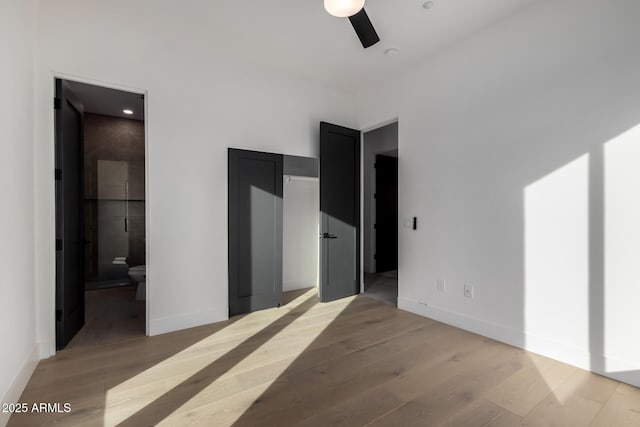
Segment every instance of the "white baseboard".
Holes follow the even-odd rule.
[[[522,333],[495,323],[489,322],[459,313],[454,312],[416,301],[401,297],[398,297],[398,308],[453,326],[515,346],[520,348],[524,347],[525,341]]]
[[[18,402],[40,359],[38,346],[36,345],[24,362],[6,393],[0,401],[3,403],[14,403]],[[0,412],[0,426],[6,426],[9,420],[11,414]]]
[[[41,359],[45,359],[51,357],[55,355],[56,351],[55,343],[51,341],[45,341],[47,342],[42,342],[38,343],[38,350],[39,358]]]
[[[153,336],[181,330],[204,325],[226,320],[228,319],[228,309],[216,309],[183,315],[173,316],[157,319],[150,319],[149,330],[149,335]]]
[[[549,358],[635,386],[640,388],[640,373],[631,363],[599,355],[595,364],[589,350],[583,349],[511,328],[495,323],[406,298],[398,297],[398,308],[425,317],[496,340]],[[615,371],[608,370],[603,367],[616,366]]]

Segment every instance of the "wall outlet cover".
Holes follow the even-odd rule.
[[[464,287],[464,296],[467,298],[469,298],[473,299],[474,297],[474,286],[471,284],[465,284]]]

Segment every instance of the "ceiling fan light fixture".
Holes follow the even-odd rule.
[[[349,17],[354,15],[364,8],[365,0],[324,0],[324,6],[327,12],[332,15],[336,17],[344,18]]]

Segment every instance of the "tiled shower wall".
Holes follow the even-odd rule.
[[[85,260],[86,280],[99,282],[104,281],[127,279],[128,266],[113,263],[114,257],[126,257],[129,266],[141,265],[145,263],[145,151],[144,122],[87,113],[84,117],[85,205]],[[125,217],[128,222],[125,229]]]

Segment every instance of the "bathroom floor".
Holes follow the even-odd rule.
[[[109,288],[128,286],[137,285],[137,283],[129,280],[120,279],[116,280],[98,281],[85,282],[85,290],[97,290]]]
[[[67,349],[85,347],[123,341],[145,335],[145,301],[139,301],[135,299],[136,293],[136,286],[125,286],[114,288],[85,291],[85,325],[66,347]]]

